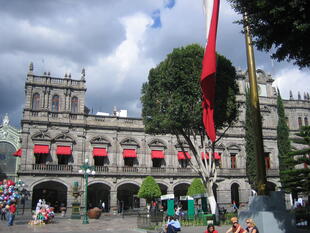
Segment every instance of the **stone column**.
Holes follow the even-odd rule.
[[[110,192],[110,204],[109,202],[110,206],[110,211],[116,210],[116,212],[118,207],[117,198],[117,191],[113,191],[115,190],[111,191]]]

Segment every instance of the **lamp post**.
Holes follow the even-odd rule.
[[[85,183],[85,191],[84,195],[85,199],[84,198],[85,204],[84,213],[83,222],[81,223],[85,224],[89,224],[87,212],[87,202],[88,184],[88,176],[91,175],[95,175],[94,167],[89,165],[89,163],[88,159],[85,159],[84,163],[80,168],[79,173],[84,175]]]

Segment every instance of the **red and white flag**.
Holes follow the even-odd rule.
[[[206,132],[211,141],[214,142],[216,138],[215,128],[213,115],[214,111],[214,107],[215,89],[216,81],[215,77],[216,73],[216,39],[217,29],[219,10],[219,0],[203,0],[203,4],[205,12],[206,24],[206,39],[207,41],[204,56],[202,63],[202,70],[200,82],[201,87],[203,95],[202,108],[203,106],[203,121]]]

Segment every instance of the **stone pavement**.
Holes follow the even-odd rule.
[[[126,216],[124,219],[120,216],[110,216],[106,215],[97,220],[95,219],[89,219],[90,224],[82,224],[82,220],[74,220],[67,218],[63,218],[56,215],[54,223],[43,225],[29,225],[28,222],[31,218],[31,216],[16,216],[16,220],[14,226],[8,227],[6,221],[0,221],[0,233],[31,233],[35,232],[50,233],[66,233],[70,232],[79,233],[93,233],[97,232],[114,233],[147,233],[146,230],[138,229],[137,226],[137,218],[134,216]],[[197,227],[183,227],[181,233],[202,233],[206,230],[206,226],[201,226]],[[216,229],[221,233],[225,233],[229,226],[216,226]],[[309,230],[303,230],[298,232],[304,233],[309,232]],[[149,232],[156,233],[153,231],[148,231]]]

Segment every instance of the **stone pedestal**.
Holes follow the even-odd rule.
[[[284,192],[272,192],[267,196],[257,196],[250,198],[249,203],[249,211],[241,211],[239,214],[239,222],[242,226],[242,227],[246,228],[245,220],[248,218],[252,218],[255,222],[258,228],[260,233],[270,233],[268,232],[277,233],[283,233],[298,232],[295,226],[295,217],[286,210],[285,205],[285,196]]]
[[[79,219],[81,218],[80,211],[80,203],[78,202],[72,202],[72,208],[71,219]]]

